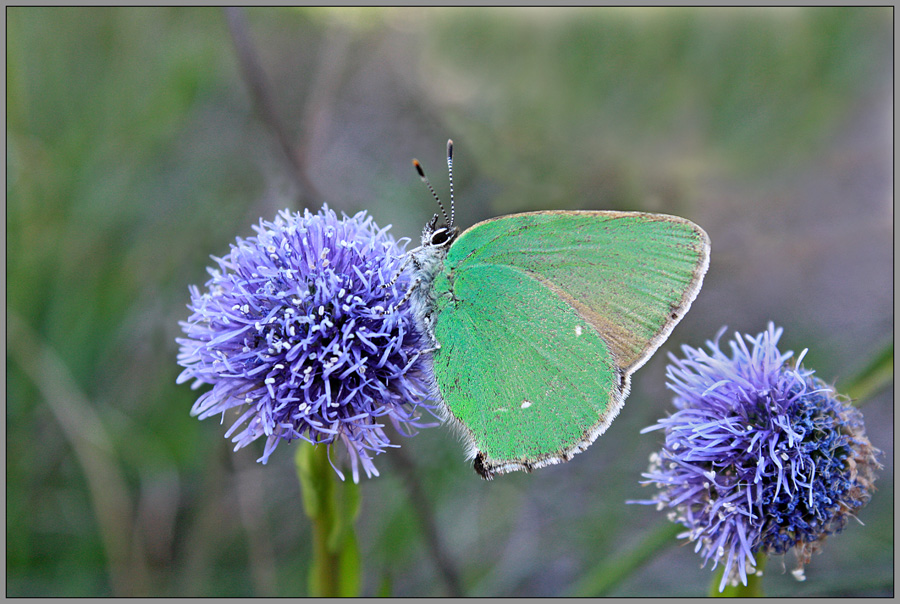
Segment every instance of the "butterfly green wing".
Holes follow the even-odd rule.
[[[687,311],[700,288],[708,264],[709,240],[704,231],[686,219],[656,214],[617,212],[537,212],[511,215],[479,223],[463,233],[449,249],[442,272],[435,281],[434,335],[441,347],[433,353],[435,375],[447,413],[469,441],[469,455],[476,458],[476,468],[484,476],[565,461],[592,443],[609,425],[621,408],[630,386],[630,374],[645,363]]]

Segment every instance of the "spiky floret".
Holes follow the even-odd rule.
[[[397,243],[385,228],[380,230],[364,212],[340,218],[326,206],[318,214],[281,211],[273,222],[260,220],[254,238],[238,239],[226,256],[217,259],[204,290],[191,286],[191,317],[181,325],[186,337],[177,339],[180,349],[177,361],[185,368],[177,382],[194,381],[194,388],[210,383],[213,387],[195,402],[191,413],[201,419],[239,408],[238,418],[225,434],[240,448],[265,435],[266,443],[260,461],[265,463],[280,442],[301,439],[314,443],[343,442],[349,452],[354,480],[358,480],[358,463],[368,475],[378,475],[371,456],[392,445],[383,429],[387,421],[407,436],[425,425],[419,421],[418,409],[434,410],[426,401],[431,382],[422,352],[424,340],[404,296],[409,287],[409,276],[401,270],[404,242]]]
[[[687,527],[682,536],[694,541],[705,562],[725,565],[720,591],[728,583],[747,582],[747,574],[754,572],[755,553],[782,554],[793,548],[799,562],[794,575],[803,578],[803,567],[828,536],[842,530],[847,520],[869,500],[874,487],[877,451],[866,437],[862,415],[830,386],[799,365],[806,351],[792,364],[793,352],[780,352],[777,345],[783,330],[770,324],[766,331],[756,336],[735,334],[729,357],[719,348],[719,337],[708,343],[709,352],[684,346],[684,359],[670,355],[667,386],[675,392],[675,412],[642,431],[664,430],[666,441],[661,451],[653,454],[644,484],[655,484],[660,490],[651,501],[633,502],[655,504],[660,509],[670,508],[669,519]]]

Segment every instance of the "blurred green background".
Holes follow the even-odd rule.
[[[804,363],[840,389],[893,341],[892,8],[248,9],[231,14],[215,8],[7,8],[7,596],[304,596],[310,543],[289,445],[264,466],[255,463],[263,444],[232,453],[218,422],[188,416],[197,393],[175,383],[178,321],[187,318],[188,284],[205,282],[210,257],[282,207],[317,209],[323,201],[348,214],[367,208],[379,224],[415,241],[436,207],[409,163],[416,156],[445,197],[444,141],[454,138],[457,217],[461,226],[504,213],[537,209],[630,209],[680,214],[704,226],[713,241],[710,271],[692,310],[653,360],[637,373],[627,406],[606,434],[568,464],[483,482],[465,461],[458,439],[445,428],[428,429],[376,460],[382,477],[365,481],[358,528],[366,594],[447,596],[446,574],[457,575],[466,595],[703,595],[713,577],[694,552],[672,540],[636,571],[604,588],[595,583],[667,525],[662,512],[623,503],[651,495],[637,482],[661,436],[637,433],[671,408],[664,384],[665,351],[711,339],[720,326],[757,334],[770,319],[785,327],[784,348],[809,351]],[[871,441],[886,453],[873,501],[813,559],[801,584],[771,560],[763,583],[768,595],[893,595],[893,388],[871,392],[863,406]],[[433,513],[444,569],[423,535],[418,512]],[[259,69],[243,69],[234,41],[255,53]],[[250,82],[262,70],[266,100],[261,106]],[[414,481],[403,470],[403,458],[414,463]],[[274,108],[275,122],[260,107]]]

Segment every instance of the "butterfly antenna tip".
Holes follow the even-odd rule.
[[[446,211],[436,192],[430,183],[424,172],[424,170],[420,163],[417,159],[413,159],[412,161],[421,179],[425,184],[438,204],[444,217],[444,220],[449,222]]]

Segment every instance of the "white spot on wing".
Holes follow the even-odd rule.
[[[520,405],[522,409],[525,409],[531,406],[532,404],[532,402],[526,399],[522,401],[521,405]]]
[[[575,333],[577,337],[582,335],[583,331],[581,326],[580,325],[576,325],[578,326],[575,326]]]

